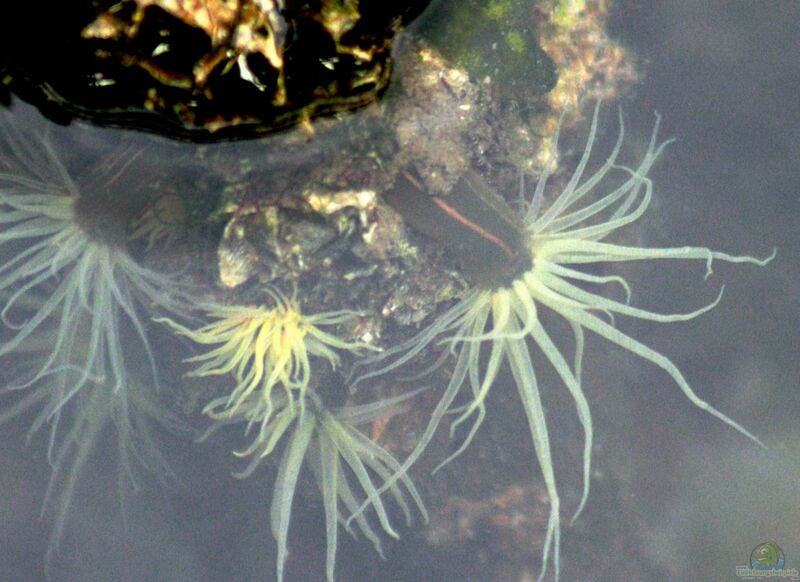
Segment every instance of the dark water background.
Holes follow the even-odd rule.
[[[727,286],[721,305],[689,323],[663,324],[625,321],[623,330],[671,357],[701,396],[748,428],[770,446],[766,452],[689,403],[668,376],[650,364],[591,338],[587,350],[585,389],[595,411],[598,471],[611,476],[596,483],[581,525],[563,528],[562,580],[612,580],[607,569],[597,573],[591,565],[602,556],[621,563],[634,559],[644,579],[735,580],[735,566],[747,564],[753,547],[772,539],[784,550],[787,568],[800,568],[800,252],[800,3],[792,1],[745,2],[737,1],[616,2],[611,32],[642,61],[643,80],[623,102],[631,148],[649,136],[655,110],[663,116],[662,135],[678,139],[652,171],[657,196],[638,228],[643,243],[651,246],[700,245],[729,252],[766,256],[777,246],[778,256],[767,268],[717,263],[714,276],[704,282],[702,265],[640,264],[625,270],[637,305],[663,311],[692,309],[713,299],[721,283]],[[274,543],[268,530],[269,483],[230,480],[225,446],[175,444],[187,488],[177,493],[147,488],[134,502],[127,531],[118,522],[115,473],[105,470],[102,457],[87,471],[72,511],[80,535],[68,535],[54,580],[271,580],[274,572]],[[37,518],[49,471],[42,458],[45,443],[40,434],[26,448],[21,437],[25,423],[12,423],[0,430],[0,580],[38,580],[50,524]],[[349,552],[355,545],[342,535],[338,567],[344,579],[382,580],[378,558],[355,564]],[[296,580],[322,579],[323,531],[301,521],[315,510],[291,527],[319,536],[320,552],[293,571]],[[397,580],[425,580],[429,565],[414,559],[414,533],[400,556],[406,565],[392,569]],[[603,482],[615,484],[617,505],[604,504]],[[610,533],[604,523],[628,524],[626,534]],[[469,576],[452,563],[453,579]],[[615,132],[609,127],[602,140],[613,143]]]

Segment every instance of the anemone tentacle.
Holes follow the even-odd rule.
[[[485,416],[485,400],[503,364],[507,360],[526,413],[537,458],[551,505],[539,580],[545,576],[551,551],[556,579],[559,573],[560,510],[544,414],[528,345],[534,343],[559,376],[573,398],[584,434],[583,469],[583,493],[572,520],[582,512],[589,495],[593,430],[590,407],[581,387],[584,330],[590,331],[660,367],[670,375],[690,401],[755,442],[762,444],[753,434],[698,396],[671,360],[615,328],[615,315],[659,322],[688,321],[714,308],[721,299],[724,285],[713,302],[687,313],[664,314],[630,305],[631,289],[626,280],[618,275],[600,275],[580,270],[581,265],[609,264],[625,261],[665,259],[705,260],[707,279],[714,260],[765,266],[776,254],[763,259],[727,254],[702,247],[642,248],[602,242],[605,238],[641,217],[652,200],[653,184],[646,174],[671,140],[658,143],[659,118],[658,114],[645,155],[635,169],[617,163],[625,130],[621,113],[618,138],[608,158],[590,175],[584,178],[597,131],[600,103],[597,103],[583,154],[566,186],[548,205],[545,201],[546,184],[554,169],[554,158],[546,164],[530,201],[523,201],[525,221],[521,227],[527,234],[532,267],[511,282],[487,289],[476,286],[419,334],[399,345],[367,359],[366,365],[378,366],[361,379],[385,373],[405,364],[435,342],[449,347],[435,363],[440,366],[450,352],[458,356],[451,378],[420,439],[395,476],[384,484],[381,493],[406,472],[425,450],[446,413],[461,413],[451,424],[451,431],[471,417],[474,422],[460,447],[436,468],[455,459],[470,444]],[[574,334],[575,356],[571,367],[542,324],[538,313],[540,306],[549,309],[569,322]],[[604,297],[591,286],[618,283],[626,294],[624,302]],[[593,196],[612,171],[626,176],[621,184],[601,196]],[[466,405],[451,407],[465,382],[472,392]],[[367,506],[365,501],[350,519],[356,519]],[[488,350],[488,359],[481,358]]]
[[[362,405],[328,408],[317,393],[310,389],[298,397],[279,392],[274,398],[270,421],[263,423],[266,412],[257,395],[251,393],[231,414],[217,418],[203,439],[223,426],[243,422],[261,424],[261,437],[238,455],[251,455],[252,459],[243,472],[234,475],[246,479],[274,452],[278,442],[288,437],[279,465],[270,508],[272,532],[278,546],[277,579],[283,581],[285,564],[289,551],[287,539],[293,501],[302,466],[307,463],[322,495],[326,526],[326,580],[333,582],[339,523],[345,523],[340,513],[341,508],[354,513],[361,502],[354,492],[355,485],[363,492],[362,496],[373,508],[381,529],[390,537],[397,538],[398,534],[392,527],[386,507],[379,493],[381,487],[375,480],[395,479],[387,488],[410,526],[412,514],[407,497],[411,498],[422,515],[427,519],[427,512],[418,491],[408,475],[397,475],[402,465],[391,454],[358,430],[356,426],[392,416],[404,410],[406,402],[419,391]],[[383,557],[382,542],[363,512],[355,520],[358,530],[372,543],[379,554]],[[294,399],[302,397],[307,401],[298,407]],[[347,531],[356,536],[348,524]]]
[[[84,216],[79,208],[84,195],[76,179],[72,177],[47,139],[30,140],[11,124],[3,124],[1,132],[9,152],[4,160],[8,170],[0,173],[0,250],[9,256],[0,265],[0,316],[5,326],[14,332],[0,345],[0,357],[13,354],[50,319],[58,319],[60,323],[53,347],[30,378],[12,388],[26,387],[72,364],[69,344],[82,321],[89,321],[90,349],[86,351],[85,375],[77,379],[72,389],[74,394],[91,379],[108,377],[116,390],[122,389],[128,375],[123,350],[118,338],[122,318],[133,328],[148,354],[155,384],[157,380],[155,365],[144,328],[137,313],[137,303],[150,304],[182,316],[189,310],[184,287],[177,279],[142,266],[131,258],[126,249],[98,238],[84,228],[84,222],[93,218]],[[29,309],[31,293],[47,293],[35,309]],[[17,312],[29,313],[27,320],[14,321]]]
[[[2,321],[0,355],[5,362],[25,354],[25,372],[5,380],[2,393],[17,400],[0,414],[0,424],[38,407],[29,435],[49,424],[48,456],[53,469],[43,510],[53,517],[50,554],[55,550],[63,531],[74,488],[88,457],[100,441],[100,431],[109,426],[116,428],[120,473],[136,487],[132,465],[140,464],[160,474],[164,464],[150,428],[152,419],[173,429],[178,425],[149,398],[159,384],[155,358],[139,311],[156,307],[181,317],[190,310],[186,286],[173,276],[162,274],[136,262],[123,245],[115,244],[116,233],[102,231],[104,215],[92,205],[103,200],[107,192],[98,190],[93,175],[72,176],[45,134],[34,139],[23,134],[5,118],[0,123],[0,167],[0,317]],[[150,379],[134,378],[133,367],[143,366],[150,371]]]
[[[119,501],[123,521],[127,521],[128,491],[135,493],[141,488],[142,473],[156,478],[161,482],[176,482],[177,478],[159,444],[161,432],[189,432],[183,422],[166,408],[153,384],[129,377],[125,389],[115,391],[111,385],[99,378],[89,378],[77,392],[72,388],[83,380],[85,373],[79,364],[85,361],[85,352],[89,349],[88,334],[79,332],[69,353],[75,362],[37,380],[0,413],[0,426],[26,414],[35,414],[28,435],[30,439],[42,426],[49,425],[47,456],[52,469],[41,510],[42,517],[52,523],[45,563],[49,569],[56,556],[68,522],[73,499],[81,477],[85,478],[90,459],[99,450],[108,447],[116,451],[116,466]],[[24,367],[31,367],[38,353],[50,347],[30,341],[24,344],[18,353],[25,356]],[[17,395],[15,391],[5,394],[5,399]]]
[[[250,405],[249,414],[259,416],[261,427],[259,435],[253,445],[258,447],[269,427],[275,408],[273,389],[278,386],[283,388],[291,407],[296,400],[303,407],[305,400],[304,395],[311,382],[311,357],[325,359],[334,369],[339,363],[338,349],[354,352],[364,349],[376,349],[365,342],[344,340],[322,329],[344,323],[356,316],[355,312],[344,310],[305,315],[296,300],[288,298],[276,289],[267,287],[266,291],[276,305],[272,307],[208,305],[204,310],[216,320],[194,330],[166,318],[157,319],[179,333],[202,345],[219,346],[207,352],[188,358],[186,362],[199,364],[188,376],[198,377],[233,374],[238,382],[229,395],[215,399],[205,407],[204,413],[215,419],[239,416],[239,409],[247,399],[255,396],[262,407],[257,411]]]

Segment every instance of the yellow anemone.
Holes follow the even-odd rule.
[[[316,391],[309,390],[296,399],[302,398],[301,406],[295,406],[294,397],[284,393],[277,394],[273,400],[274,407],[268,419],[259,398],[253,394],[247,398],[226,418],[218,418],[204,438],[222,426],[246,420],[248,424],[261,423],[260,439],[240,455],[255,455],[248,467],[236,476],[242,478],[250,476],[265,458],[271,454],[286,434],[288,440],[283,451],[274,485],[271,506],[271,529],[278,546],[277,565],[277,580],[283,580],[285,563],[289,552],[287,544],[292,505],[301,468],[307,462],[322,495],[325,515],[327,544],[326,575],[328,582],[333,582],[339,525],[343,520],[340,514],[340,506],[352,514],[363,499],[373,507],[380,526],[390,537],[398,537],[389,520],[386,508],[378,492],[380,484],[375,478],[386,481],[400,470],[400,463],[388,452],[354,427],[390,417],[404,410],[404,403],[417,392],[362,405],[328,409]],[[405,474],[399,476],[387,487],[410,525],[411,509],[406,499],[407,493],[427,521],[427,513],[420,495],[410,478]],[[364,514],[354,518],[358,528],[383,557],[381,541]],[[355,536],[355,532],[348,527],[347,531]],[[355,487],[364,492],[361,496]]]
[[[203,411],[214,419],[235,415],[243,402],[257,391],[258,412],[265,426],[271,418],[273,409],[273,387],[281,385],[292,403],[297,399],[301,405],[305,402],[303,397],[311,381],[310,356],[326,359],[334,368],[340,362],[336,350],[356,351],[362,348],[375,349],[365,343],[345,341],[321,329],[345,323],[354,316],[355,312],[344,310],[308,315],[302,313],[298,303],[274,289],[266,289],[276,306],[212,306],[207,308],[207,313],[216,320],[194,331],[166,318],[159,319],[181,334],[202,345],[219,345],[210,351],[187,359],[186,361],[200,364],[189,376],[199,377],[234,373],[237,383],[230,395],[212,400]],[[293,395],[294,389],[300,393],[296,399]]]
[[[646,173],[669,141],[657,145],[658,116],[646,154],[636,170],[615,164],[624,134],[621,114],[619,137],[608,159],[590,177],[583,179],[597,129],[599,106],[598,102],[583,155],[566,187],[545,209],[544,192],[552,167],[545,168],[531,200],[525,202],[525,221],[533,267],[506,286],[493,289],[473,288],[465,297],[414,338],[370,359],[374,363],[395,357],[389,364],[362,377],[376,376],[403,365],[436,340],[450,346],[437,363],[442,363],[451,352],[457,355],[454,371],[445,391],[415,449],[404,462],[397,476],[404,475],[425,449],[447,412],[460,412],[450,431],[474,415],[474,422],[463,444],[438,467],[452,460],[469,445],[485,416],[484,401],[505,359],[508,363],[528,419],[530,432],[551,505],[540,580],[545,576],[551,551],[556,579],[559,573],[560,512],[544,411],[528,344],[531,338],[560,377],[574,399],[585,436],[583,456],[583,495],[572,520],[581,513],[589,493],[592,434],[591,412],[581,386],[581,366],[585,330],[591,331],[663,368],[673,379],[690,401],[761,445],[756,437],[698,396],[671,360],[614,327],[614,314],[661,322],[687,321],[711,309],[720,301],[722,293],[710,304],[685,314],[661,314],[628,305],[630,290],[626,281],[617,275],[603,276],[581,270],[579,266],[649,259],[697,259],[706,261],[708,278],[713,260],[764,265],[773,257],[762,260],[746,256],[735,256],[700,247],[658,248],[630,247],[601,242],[606,236],[641,217],[651,201],[652,184]],[[575,357],[571,366],[541,323],[538,312],[543,306],[563,317],[571,325],[575,338]],[[585,200],[612,170],[623,173],[622,184],[592,201]],[[596,288],[609,283],[618,283],[628,295],[624,303],[606,298]],[[466,381],[471,389],[471,402],[453,411],[451,406]]]

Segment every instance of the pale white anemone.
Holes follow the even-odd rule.
[[[4,376],[3,392],[16,393],[20,400],[2,413],[3,422],[32,406],[41,406],[31,431],[50,425],[49,456],[54,472],[46,505],[55,513],[54,543],[59,538],[77,475],[104,426],[115,425],[120,445],[120,467],[128,474],[130,454],[155,455],[145,417],[159,416],[151,409],[140,419],[146,397],[134,391],[155,389],[158,383],[155,362],[138,310],[155,306],[176,313],[184,313],[188,302],[176,277],[166,276],[136,263],[126,251],[127,234],[115,211],[131,204],[126,192],[119,192],[116,201],[106,201],[108,184],[100,185],[94,176],[72,177],[45,136],[24,136],[7,117],[0,120],[2,155],[0,162],[0,313],[2,319],[0,355],[7,370],[13,360],[25,359],[18,376]],[[133,366],[150,371],[142,390],[130,375]],[[152,465],[162,464],[154,457]]]
[[[27,387],[45,377],[75,366],[82,370],[68,389],[51,403],[51,416],[90,380],[100,380],[115,391],[124,390],[127,377],[125,350],[120,338],[122,327],[134,330],[144,348],[155,377],[155,365],[143,325],[137,313],[137,303],[183,314],[188,303],[177,278],[159,273],[138,264],[119,241],[126,241],[125,233],[111,232],[115,227],[125,227],[102,213],[111,203],[100,203],[103,194],[82,192],[61,162],[47,139],[41,138],[34,144],[18,133],[14,126],[3,126],[2,131],[11,157],[5,160],[11,171],[0,172],[0,251],[5,259],[0,265],[0,293],[2,322],[11,332],[0,346],[0,357],[12,354],[47,323],[57,322],[57,329],[49,352],[29,379],[14,384],[16,388]],[[79,334],[86,338],[88,346],[80,362],[73,357],[74,340]],[[91,206],[96,197],[98,208]]]
[[[373,508],[381,529],[391,537],[398,538],[378,490],[382,483],[397,474],[392,484],[386,486],[410,526],[412,513],[406,498],[410,497],[427,521],[427,514],[422,499],[408,475],[400,473],[400,463],[387,451],[355,427],[386,419],[404,410],[404,402],[419,391],[363,405],[328,408],[316,392],[309,390],[298,396],[282,392],[275,395],[269,421],[263,424],[266,411],[258,395],[251,395],[237,406],[234,414],[218,417],[208,434],[225,425],[246,421],[248,427],[261,424],[260,438],[238,456],[252,455],[253,459],[245,470],[235,476],[243,478],[250,476],[265,458],[274,452],[280,441],[285,441],[276,479],[274,483],[270,512],[272,533],[277,543],[277,580],[283,580],[285,563],[289,552],[287,541],[293,501],[302,466],[307,463],[316,481],[323,499],[327,545],[326,564],[326,580],[333,582],[339,525],[344,523],[340,510],[354,513],[362,501],[368,502]],[[381,541],[366,516],[361,512],[354,520],[357,527],[383,557]],[[347,531],[355,536],[355,531],[346,526]],[[305,400],[299,405],[294,401],[298,398]]]
[[[586,329],[663,368],[673,379],[690,401],[761,445],[759,439],[698,396],[671,360],[614,327],[614,314],[660,322],[688,321],[716,306],[723,292],[711,304],[685,314],[662,314],[628,305],[631,289],[622,277],[581,270],[581,266],[650,259],[698,259],[706,262],[708,277],[713,260],[764,265],[769,261],[746,256],[735,256],[700,247],[656,248],[629,247],[603,242],[609,235],[640,218],[651,202],[652,184],[646,174],[668,142],[657,143],[658,117],[649,144],[639,167],[632,169],[615,164],[624,136],[621,114],[618,140],[607,160],[588,177],[584,175],[596,136],[599,102],[594,114],[585,149],[572,178],[549,205],[545,202],[545,188],[553,167],[552,161],[544,170],[530,201],[524,201],[524,228],[528,236],[532,267],[506,286],[491,289],[473,288],[455,305],[414,338],[370,359],[372,364],[389,359],[390,363],[362,377],[376,376],[405,364],[436,340],[449,346],[439,364],[452,352],[457,362],[447,387],[414,451],[405,460],[397,476],[404,474],[426,448],[446,413],[460,413],[451,425],[451,431],[470,418],[475,418],[466,438],[457,451],[441,464],[449,462],[469,445],[485,416],[484,401],[506,360],[521,398],[551,506],[539,579],[544,578],[552,552],[556,579],[559,573],[560,506],[545,417],[529,345],[531,339],[563,381],[574,400],[585,435],[583,458],[583,494],[573,519],[581,513],[589,493],[592,434],[591,412],[581,386],[581,363]],[[575,338],[574,361],[571,365],[543,326],[538,311],[544,307],[563,317],[571,325]],[[598,287],[611,283],[620,284],[628,298],[623,302],[607,298]],[[620,185],[603,194],[597,194],[605,178],[613,172],[624,177]],[[455,409],[451,406],[465,382],[470,388],[470,403]],[[557,151],[557,133],[553,150]]]

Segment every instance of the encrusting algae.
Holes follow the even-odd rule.
[[[623,277],[597,275],[579,266],[652,259],[696,259],[705,261],[709,277],[713,260],[764,265],[773,257],[763,259],[725,254],[700,247],[657,248],[629,247],[603,242],[606,237],[641,217],[651,202],[652,184],[646,174],[669,141],[657,144],[658,118],[647,150],[639,166],[633,169],[616,164],[624,133],[621,114],[619,137],[608,159],[589,177],[584,176],[596,135],[600,105],[598,101],[583,155],[566,187],[548,206],[543,199],[553,163],[544,169],[531,200],[523,202],[526,247],[516,251],[531,260],[520,262],[515,255],[513,263],[526,266],[509,281],[476,284],[462,299],[412,339],[369,358],[364,363],[383,366],[362,376],[368,378],[399,368],[435,342],[447,347],[438,362],[439,366],[453,353],[457,359],[451,378],[422,436],[395,476],[384,484],[382,491],[392,487],[396,479],[401,478],[425,450],[446,414],[459,413],[450,427],[451,435],[458,425],[472,418],[472,425],[462,445],[438,467],[458,456],[469,445],[485,417],[485,400],[503,365],[507,361],[525,412],[550,503],[550,512],[539,579],[544,579],[552,553],[555,577],[559,576],[560,506],[545,416],[528,342],[532,340],[556,371],[573,398],[585,435],[583,457],[583,494],[572,519],[580,514],[588,498],[593,431],[590,408],[581,386],[584,333],[586,329],[659,366],[670,375],[690,401],[759,444],[763,444],[747,430],[699,397],[671,360],[614,327],[614,314],[661,322],[686,321],[708,311],[720,301],[722,293],[710,304],[685,314],[662,314],[630,306],[630,289]],[[566,319],[575,335],[574,361],[570,364],[540,321],[539,310],[546,308]],[[627,296],[624,302],[608,299],[595,289],[610,283],[620,284]],[[627,177],[622,184],[599,197],[595,193],[612,171]],[[469,403],[453,409],[452,405],[465,383],[469,385]],[[481,228],[449,206],[446,213],[476,230]],[[489,245],[505,244],[489,234],[485,235]]]

